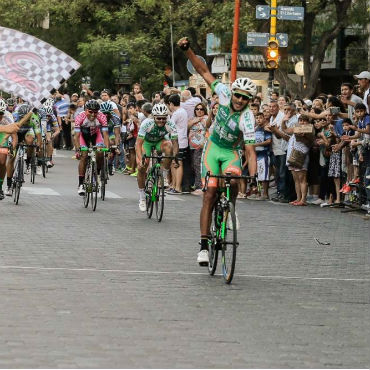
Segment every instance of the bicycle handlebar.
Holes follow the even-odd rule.
[[[177,164],[178,164],[178,158],[175,156],[165,156],[161,155],[157,156],[146,156],[145,153],[142,157],[142,164],[144,164],[145,159],[157,159],[159,163],[162,159],[174,159]]]
[[[256,181],[257,177],[255,176],[246,176],[240,175],[242,176],[237,175],[233,175],[229,172],[228,172],[223,175],[215,175],[210,173],[210,171],[208,171],[205,178],[205,184],[202,190],[204,192],[206,192],[208,188],[208,182],[210,178],[224,179],[226,182],[226,184],[229,184],[231,180],[236,179],[243,179],[247,180],[248,183],[253,183],[251,182]]]

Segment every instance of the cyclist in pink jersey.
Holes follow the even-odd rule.
[[[85,191],[83,185],[85,175],[87,159],[87,152],[79,152],[80,147],[100,146],[101,147],[105,146],[109,148],[108,126],[106,117],[103,113],[99,112],[100,105],[97,101],[92,99],[85,104],[85,111],[81,112],[75,119],[75,136],[76,158],[80,158],[80,161],[78,169],[79,175],[79,181],[78,194],[83,196]],[[103,153],[98,152],[96,156],[97,160],[97,169],[99,174],[103,159]]]

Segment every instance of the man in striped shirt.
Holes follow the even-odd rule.
[[[66,121],[66,117],[68,114],[69,104],[70,104],[68,100],[63,99],[63,94],[59,91],[57,91],[56,96],[56,102],[54,106],[56,112],[58,124],[61,130],[62,130],[64,141],[64,146],[67,150],[71,150],[72,148],[71,131],[71,127],[70,123]]]

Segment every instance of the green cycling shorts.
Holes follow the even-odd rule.
[[[151,156],[152,150],[153,149],[154,149],[158,152],[161,152],[161,145],[164,140],[162,140],[155,142],[151,142],[144,140],[143,145],[144,154],[147,156]]]
[[[203,150],[202,156],[201,169],[202,179],[203,183],[208,171],[214,175],[218,175],[222,173],[230,172],[234,175],[240,176],[242,172],[241,160],[239,155],[238,150],[223,148],[219,146],[213,142],[209,139],[206,144]],[[210,178],[207,186],[217,186],[218,182],[217,179]]]

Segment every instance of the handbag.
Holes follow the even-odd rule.
[[[306,154],[294,148],[292,148],[291,152],[287,161],[289,164],[290,165],[297,168],[302,168],[304,164]]]

